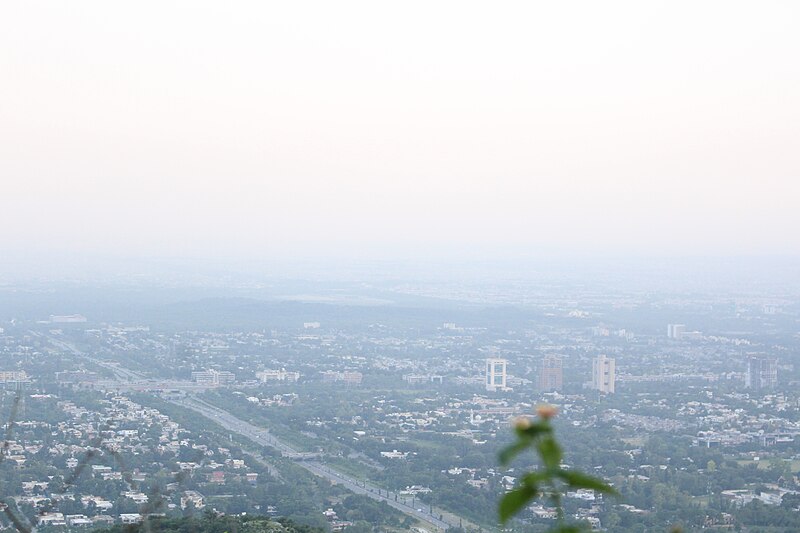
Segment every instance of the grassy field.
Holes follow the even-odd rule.
[[[736,462],[741,466],[748,466],[756,463],[758,469],[763,470],[769,469],[771,466],[771,458],[766,458],[762,460],[756,461],[749,459],[741,459]],[[800,460],[790,460],[792,472],[796,472],[800,471]]]

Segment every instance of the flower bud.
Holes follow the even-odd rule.
[[[536,411],[537,415],[541,418],[547,420],[554,417],[559,412],[555,406],[545,404],[543,405],[537,406]]]
[[[531,420],[527,417],[523,416],[519,416],[514,418],[512,422],[514,428],[519,430],[523,430],[527,429],[532,425]]]

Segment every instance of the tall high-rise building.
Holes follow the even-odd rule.
[[[506,386],[507,374],[507,360],[499,358],[490,358],[486,360],[486,376],[485,383],[487,391],[504,390],[508,387]]]
[[[684,334],[686,326],[682,324],[668,324],[667,333],[668,337],[673,339],[680,340]]]
[[[593,360],[592,377],[592,388],[604,393],[615,393],[615,359],[601,355]]]
[[[745,387],[756,391],[773,388],[777,385],[777,359],[772,357],[756,355],[750,355],[747,359],[747,369],[745,377]]]
[[[542,360],[539,375],[538,383],[540,391],[561,391],[563,384],[562,358],[554,355],[547,355]]]

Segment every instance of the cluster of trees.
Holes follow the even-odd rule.
[[[201,516],[195,517],[161,518],[149,518],[146,523],[126,525],[116,525],[110,528],[97,530],[98,533],[235,533],[324,533],[324,529],[299,524],[287,519],[280,519],[274,520],[261,516],[244,516],[222,515],[211,512],[205,512]]]
[[[219,511],[233,513],[263,514],[268,507],[275,507],[279,515],[297,523],[321,528],[325,528],[325,520],[322,514],[324,504],[348,494],[346,490],[312,474],[294,463],[275,454],[263,455],[257,460],[255,455],[261,455],[253,443],[243,438],[241,447],[227,440],[231,433],[186,409],[151,397],[147,402],[195,434],[201,434],[216,444],[230,448],[231,454],[243,457],[249,468],[259,474],[258,485],[244,484],[240,487],[228,484],[215,488],[221,492],[240,494],[241,498],[208,499],[213,507]],[[200,492],[213,495],[215,487],[205,486]]]
[[[388,505],[386,502],[380,502],[363,495],[349,495],[343,499],[340,503],[335,504],[333,508],[339,518],[347,521],[356,522],[363,521],[375,526],[386,525],[394,527],[408,526],[410,520],[407,516]]]
[[[275,435],[292,438],[292,442],[305,441],[306,449],[322,449],[329,454],[354,457],[346,460],[358,465],[358,469],[367,473],[370,480],[394,492],[400,491],[411,485],[422,485],[432,489],[432,493],[413,498],[423,507],[435,506],[447,509],[476,523],[491,527],[495,524],[497,502],[504,489],[500,486],[498,478],[492,478],[488,487],[479,489],[466,484],[466,479],[455,479],[445,471],[454,466],[480,469],[477,476],[486,475],[488,470],[496,467],[497,453],[503,443],[491,443],[480,451],[467,439],[443,434],[438,431],[410,434],[381,427],[380,437],[369,434],[354,440],[354,429],[367,429],[371,434],[378,425],[379,414],[367,409],[356,408],[357,403],[374,400],[375,391],[349,391],[346,399],[342,397],[341,391],[323,388],[303,389],[299,401],[290,408],[264,408],[246,401],[240,396],[224,391],[207,392],[210,401],[235,412],[243,418],[269,426]],[[406,460],[385,459],[379,453],[394,448],[410,452]],[[409,393],[408,398],[401,394],[392,396],[401,408],[410,407],[417,395]],[[323,426],[309,428],[304,422],[317,418],[328,422]],[[349,422],[355,416],[361,417],[361,423],[356,427]],[[307,429],[301,434],[298,428],[312,429],[317,438],[311,438]]]
[[[260,474],[255,485],[229,475],[224,485],[209,483],[202,471],[192,475],[179,471],[178,461],[202,462],[204,451],[184,446],[177,452],[161,452],[145,447],[133,454],[124,453],[119,457],[100,450],[86,457],[88,464],[107,464],[125,475],[137,470],[147,474],[146,481],[133,484],[128,480],[104,480],[92,474],[91,468],[74,469],[66,466],[66,457],[51,457],[47,450],[56,439],[62,441],[65,436],[53,435],[50,426],[15,425],[12,437],[19,443],[43,443],[39,453],[29,459],[23,469],[16,468],[12,461],[0,461],[0,496],[6,498],[20,493],[22,481],[49,480],[50,487],[33,491],[47,498],[51,493],[70,492],[75,498],[59,502],[51,508],[68,514],[94,514],[93,506],[85,507],[81,502],[81,496],[90,494],[102,497],[116,504],[112,513],[142,512],[142,506],[121,495],[122,491],[137,490],[154,497],[165,504],[157,509],[148,504],[149,511],[165,512],[171,517],[193,510],[167,509],[166,503],[178,501],[172,495],[187,490],[199,490],[206,498],[207,507],[226,513],[265,514],[268,507],[275,507],[280,515],[293,518],[296,522],[319,527],[325,527],[322,506],[347,494],[345,490],[311,474],[290,461],[277,457],[270,458],[269,464],[229,441],[229,433],[184,409],[147,395],[140,395],[135,400],[158,409],[190,431],[193,442],[215,449],[221,446],[230,449],[231,457],[244,459],[249,470]],[[0,414],[15,420],[34,420],[53,425],[68,418],[55,404],[58,399],[72,399],[76,404],[98,410],[103,408],[103,395],[96,391],[78,391],[65,387],[58,390],[59,398],[31,399],[28,395],[34,391],[26,391],[18,403],[12,390],[0,395]],[[161,436],[160,429],[155,426],[139,429],[151,437]],[[40,511],[29,506],[22,506],[21,510],[25,516],[33,517]],[[78,437],[68,437],[75,443],[86,444]],[[117,429],[128,428],[122,422]],[[4,518],[0,518],[0,523],[8,523]],[[75,457],[83,462],[82,455]]]

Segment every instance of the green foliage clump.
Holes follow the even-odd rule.
[[[531,449],[538,456],[540,467],[521,476],[519,486],[505,494],[501,500],[498,509],[500,521],[505,523],[536,499],[549,500],[556,509],[557,517],[557,525],[551,532],[556,533],[572,533],[580,530],[579,526],[566,523],[562,503],[562,496],[569,490],[590,489],[603,494],[617,495],[617,491],[605,482],[576,470],[566,469],[561,466],[563,451],[555,436],[550,420],[556,413],[555,407],[543,406],[537,410],[538,419],[520,418],[515,423],[516,441],[500,452],[500,462],[505,465],[521,453]]]
[[[297,524],[285,519],[274,520],[261,516],[248,516],[218,515],[212,512],[206,512],[200,517],[166,518],[149,518],[146,523],[126,525],[116,525],[110,528],[97,530],[97,533],[239,533],[324,533],[321,529]]]

